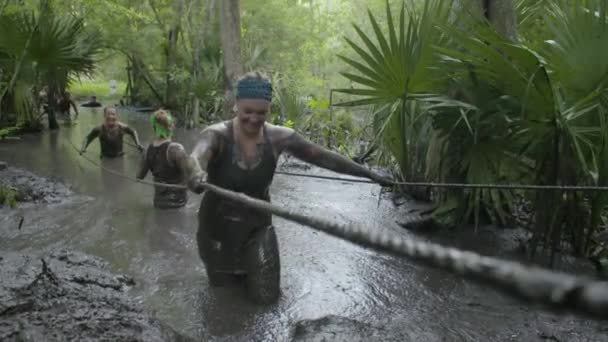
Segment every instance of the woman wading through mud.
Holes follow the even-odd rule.
[[[137,147],[138,151],[143,151],[143,146],[141,145],[136,131],[127,125],[119,121],[117,109],[113,107],[105,107],[103,112],[104,114],[104,122],[103,124],[92,129],[86,137],[82,145],[80,152],[81,155],[85,152],[88,146],[95,138],[99,138],[101,153],[101,158],[115,158],[123,155],[123,138],[124,134],[130,135]]]
[[[150,170],[155,182],[169,184],[181,184],[185,183],[186,170],[184,166],[186,165],[188,157],[182,145],[171,140],[174,128],[173,117],[166,111],[161,109],[155,112],[151,118],[155,139],[147,148],[142,157],[136,178],[143,179]],[[154,200],[153,202],[155,207],[165,209],[183,207],[187,202],[187,189],[177,189],[159,186],[155,186]]]
[[[306,162],[337,172],[371,179],[382,185],[391,185],[391,181],[344,157],[310,142],[290,128],[272,125],[266,122],[271,107],[272,87],[269,79],[259,73],[248,73],[236,83],[236,115],[234,119],[209,126],[202,133],[199,141],[192,153],[189,173],[194,176],[189,183],[190,188],[197,193],[204,192],[200,183],[207,174],[206,182],[259,199],[270,201],[269,190],[280,154],[286,152]],[[223,285],[227,279],[237,277],[242,279],[252,300],[265,304],[278,300],[280,289],[280,267],[278,245],[270,214],[260,212],[206,191],[203,196],[199,212],[199,225],[197,239],[200,256],[206,267],[207,275],[212,286]]]

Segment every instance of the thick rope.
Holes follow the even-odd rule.
[[[602,319],[608,319],[608,283],[551,271],[536,267],[528,267],[516,262],[502,260],[452,248],[447,248],[440,245],[403,237],[393,233],[380,232],[353,224],[340,224],[324,219],[298,213],[249,196],[224,189],[208,183],[200,183],[204,188],[226,198],[264,212],[278,216],[288,220],[302,224],[342,239],[381,251],[407,257],[433,267],[442,269],[493,285],[505,292],[535,302],[561,309],[574,311]],[[184,189],[184,186],[138,180],[106,168],[84,156],[88,161],[106,171],[126,179],[150,185]]]

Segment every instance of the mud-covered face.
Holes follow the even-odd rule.
[[[113,128],[117,125],[118,120],[116,111],[112,110],[108,110],[104,116],[104,125],[108,128],[112,129]]]
[[[266,120],[267,116],[270,111],[270,102],[263,99],[240,99],[236,101],[237,107],[237,118],[239,121],[240,127],[243,129],[244,133],[253,135],[260,132]]]

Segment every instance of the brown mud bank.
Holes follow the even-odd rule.
[[[0,255],[0,341],[74,341],[78,340],[133,341],[191,341],[164,325],[143,310],[142,305],[129,296],[127,290],[136,283],[131,277],[109,273],[107,263],[98,258],[81,253],[62,250],[38,255],[8,252]]]
[[[130,276],[113,274],[109,269],[109,264],[100,258],[74,251],[58,250],[47,252],[26,252],[0,251],[0,341],[73,341],[77,340],[100,341],[193,341],[177,333],[148,313],[129,291],[136,283]],[[26,170],[0,163],[0,185],[15,192],[17,201],[19,209],[24,215],[42,205],[61,204],[83,198],[61,182],[36,175]],[[21,227],[21,223],[18,229],[8,229],[17,235]],[[2,229],[5,239],[12,235]],[[12,210],[4,207],[4,213]]]
[[[0,161],[0,186],[15,192],[15,198],[17,202],[30,202],[44,204],[49,204],[60,203],[75,195],[72,190],[61,182],[49,178],[41,177],[26,170],[9,166],[7,163]]]

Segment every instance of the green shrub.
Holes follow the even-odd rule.
[[[0,185],[0,205],[4,205],[8,206],[12,208],[15,208],[17,203],[17,192],[14,190],[8,187],[1,184]]]

